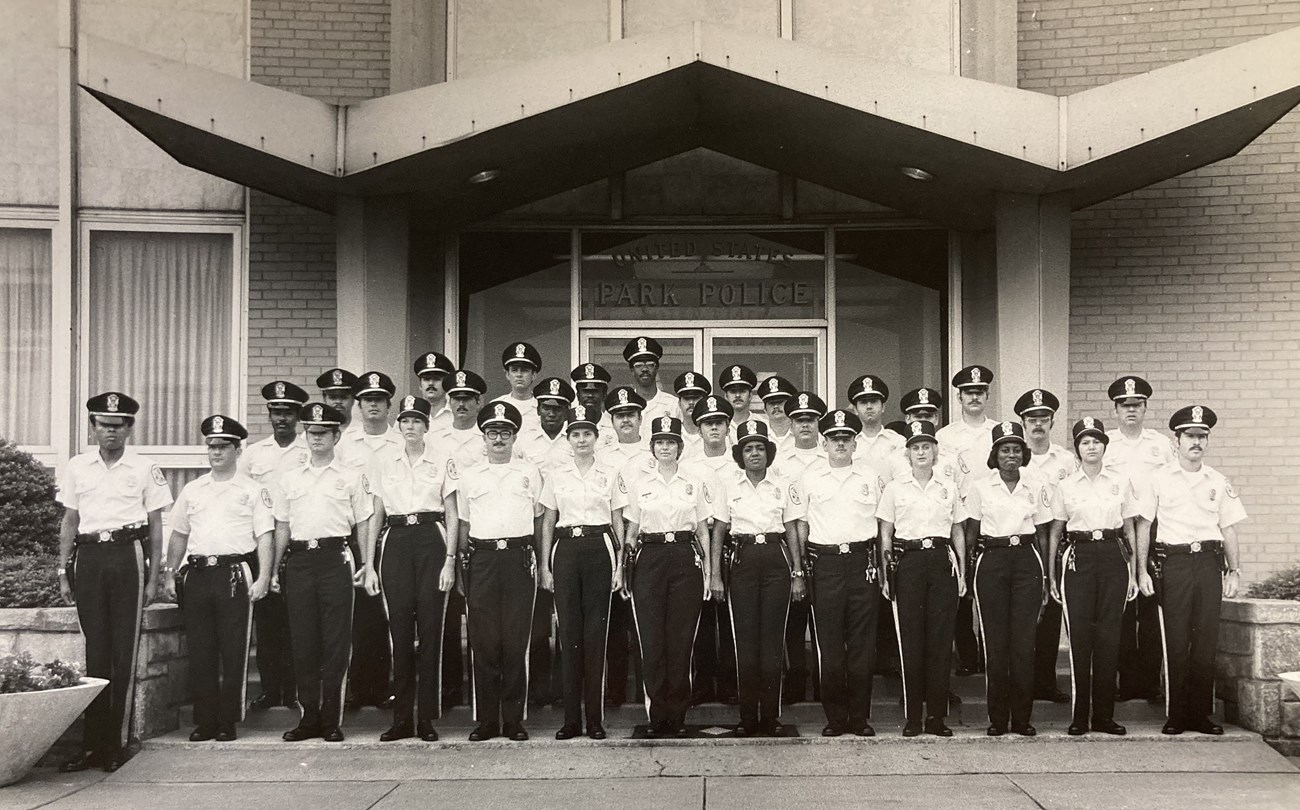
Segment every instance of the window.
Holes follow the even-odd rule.
[[[44,448],[52,445],[52,399],[53,311],[52,300],[53,280],[51,232],[48,228],[18,228],[0,227],[0,437],[8,438],[23,446]]]

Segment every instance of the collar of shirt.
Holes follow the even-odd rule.
[[[107,470],[113,470],[119,467],[126,468],[138,468],[151,465],[145,463],[142,456],[127,447],[117,461],[110,468],[97,449],[89,451],[91,465],[97,465]]]

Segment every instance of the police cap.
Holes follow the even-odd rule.
[[[316,380],[316,385],[321,392],[340,390],[351,392],[357,380],[356,375],[344,369],[338,368],[332,368],[320,374]]]
[[[200,430],[206,439],[225,439],[233,441],[242,441],[248,439],[248,432],[239,422],[232,418],[224,415],[216,414],[208,417],[201,422]]]
[[[1169,429],[1175,433],[1192,428],[1201,428],[1207,431],[1211,430],[1217,423],[1217,415],[1209,406],[1191,405],[1177,410],[1171,417],[1169,421]]]
[[[539,352],[532,344],[525,342],[515,342],[507,346],[502,352],[502,367],[506,368],[513,363],[520,363],[531,365],[535,371],[540,371],[542,367],[542,360]]]
[[[855,379],[850,385],[847,392],[849,401],[854,402],[867,397],[877,397],[886,402],[889,396],[889,389],[887,385],[880,377],[870,374],[866,374]]]
[[[1059,409],[1060,405],[1059,399],[1049,391],[1042,389],[1035,388],[1024,393],[1018,398],[1013,409],[1017,416],[1024,417],[1030,415],[1053,414]]]
[[[911,390],[904,394],[900,401],[900,408],[903,413],[908,413],[921,409],[933,409],[937,411],[943,404],[943,399],[937,390],[923,387]]]
[[[448,395],[460,393],[481,396],[487,392],[487,385],[483,378],[475,372],[463,369],[454,370],[449,376],[445,388]]]
[[[633,409],[642,412],[646,406],[646,400],[632,388],[628,386],[621,386],[609,392],[604,401],[605,410],[610,413],[621,410]]]
[[[714,396],[705,396],[693,408],[691,413],[692,421],[698,426],[703,420],[720,418],[730,422],[734,416],[734,408],[724,399]]]
[[[513,431],[517,433],[522,425],[522,417],[520,411],[512,404],[500,401],[494,401],[480,409],[476,419],[476,423],[480,430],[485,430],[489,427],[509,427]]]
[[[111,417],[116,416],[134,418],[140,409],[139,403],[131,397],[121,392],[106,392],[91,397],[85,404],[90,415]]]
[[[638,336],[628,341],[623,350],[623,357],[629,365],[639,361],[650,360],[658,362],[664,353],[661,344],[653,338],[644,336]]]
[[[551,377],[543,380],[535,386],[532,391],[534,398],[540,401],[546,400],[562,402],[567,405],[574,399],[574,392],[569,383],[557,377]]]
[[[264,385],[261,390],[261,395],[268,405],[288,405],[296,408],[307,401],[310,397],[305,390],[290,381],[276,380]]]
[[[437,351],[429,351],[420,356],[413,364],[414,373],[418,376],[423,376],[427,374],[434,374],[449,375],[455,371],[455,366],[447,356]]]

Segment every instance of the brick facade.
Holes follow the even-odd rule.
[[[339,0],[335,3],[316,0],[252,0],[250,19],[251,80],[336,104],[346,104],[387,94],[389,87],[390,30],[389,14],[390,0]]]
[[[1300,488],[1300,474],[1277,450],[1294,433],[1294,393],[1300,381],[1300,112],[1291,112],[1235,157],[1074,214],[1073,224],[1071,303],[1070,398],[1080,413],[1114,415],[1104,389],[1118,375],[1129,371],[1149,378],[1156,390],[1149,419],[1161,430],[1174,408],[1196,400],[1213,406],[1222,420],[1210,450],[1209,463],[1231,477],[1251,516],[1241,529],[1243,578],[1251,582],[1300,560],[1300,548],[1288,537]],[[1114,0],[1021,0],[1019,7],[1019,83],[1022,88],[1063,95],[1138,74],[1300,24],[1300,2],[1268,3],[1173,0],[1137,3]]]

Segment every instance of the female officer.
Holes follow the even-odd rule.
[[[1087,416],[1072,427],[1074,449],[1081,462],[1081,468],[1060,481],[1053,497],[1053,520],[1050,527],[1049,565],[1052,597],[1063,605],[1069,642],[1073,690],[1070,735],[1081,735],[1091,730],[1122,736],[1127,730],[1113,719],[1121,626],[1125,604],[1137,596],[1136,572],[1129,549],[1133,548],[1138,502],[1132,482],[1117,468],[1105,468],[1103,460],[1110,439],[1101,421]]]
[[[992,428],[992,447],[986,463],[992,472],[971,474],[965,499],[967,545],[978,549],[975,561],[974,590],[986,652],[986,682],[989,719],[988,736],[1000,736],[1010,729],[1026,737],[1037,734],[1031,723],[1034,649],[1037,616],[1045,598],[1046,567],[1041,556],[1046,551],[1047,525],[1051,521],[1050,495],[1045,481],[1022,468],[1029,454],[1021,424],[1004,422]]]
[[[618,472],[610,462],[596,459],[599,411],[579,404],[569,411],[566,433],[573,455],[552,469],[543,486],[541,501],[544,511],[542,527],[542,587],[554,591],[561,653],[565,720],[555,739],[566,740],[580,735],[585,701],[588,737],[603,740],[604,670],[611,593],[621,585],[620,561],[623,533],[622,521],[612,519]]]
[[[780,736],[781,677],[785,632],[791,598],[804,599],[803,567],[800,559],[793,507],[789,500],[790,483],[779,476],[768,476],[767,469],[774,460],[777,447],[769,438],[767,424],[751,420],[737,425],[737,440],[731,453],[743,472],[733,470],[723,475],[714,513],[713,544],[718,549],[729,534],[732,542],[727,562],[730,585],[729,607],[736,651],[740,720],[735,736],[748,737],[757,733]]]
[[[691,654],[702,603],[710,577],[709,539],[707,525],[712,497],[700,476],[678,464],[682,449],[682,422],[675,417],[659,417],[652,421],[651,447],[656,467],[630,482],[620,475],[617,506],[628,521],[625,554],[632,557],[624,587],[630,590],[641,649],[649,723],[647,737],[689,734],[684,718],[691,701]]]

